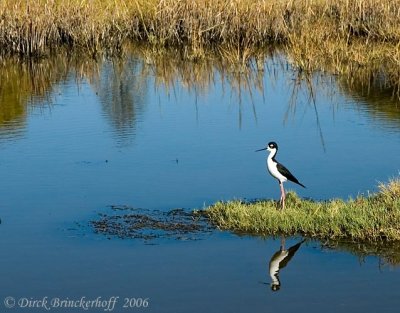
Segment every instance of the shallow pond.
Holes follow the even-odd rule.
[[[213,231],[194,238],[144,240],[126,239],[96,234],[89,223],[101,214],[109,214],[115,206],[165,211],[178,208],[202,208],[219,200],[271,198],[279,198],[279,185],[266,173],[265,154],[253,152],[273,140],[279,143],[279,158],[308,189],[288,183],[286,187],[305,197],[320,199],[353,197],[376,190],[377,184],[398,175],[400,148],[400,104],[379,84],[363,87],[355,83],[351,86],[343,79],[316,74],[311,80],[303,79],[278,55],[244,69],[231,68],[220,63],[183,62],[173,58],[151,59],[133,53],[122,59],[94,61],[61,57],[33,64],[4,61],[0,75],[0,243],[3,252],[0,261],[2,307],[35,312],[55,311],[64,312],[99,311],[190,312],[294,312],[393,312],[399,305],[397,286],[400,282],[396,248],[376,247],[374,254],[364,246],[335,245],[305,240],[279,275],[280,291],[272,291],[271,260],[282,244],[280,238],[260,238]],[[286,238],[285,247],[290,248],[301,242],[301,238]]]

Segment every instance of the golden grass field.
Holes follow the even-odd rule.
[[[125,41],[151,44],[158,51],[164,48],[179,46],[186,51],[185,57],[196,60],[207,58],[213,48],[244,64],[260,49],[279,45],[285,52],[289,60],[301,71],[307,72],[320,71],[332,74],[345,74],[348,78],[356,77],[365,81],[376,80],[393,89],[393,93],[399,96],[400,74],[400,0],[308,0],[302,1],[274,0],[81,0],[36,0],[0,0],[0,51],[1,56],[16,55],[23,57],[42,57],[54,52],[61,46],[95,55],[103,50],[112,55],[121,53]]]

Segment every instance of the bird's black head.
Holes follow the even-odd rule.
[[[278,146],[277,146],[276,142],[269,142],[266,147],[258,150],[256,150],[256,152],[265,150],[272,151],[276,151],[278,150]]]
[[[274,149],[278,150],[278,146],[276,142],[269,142],[267,146],[269,149]]]

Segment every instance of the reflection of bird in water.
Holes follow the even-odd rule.
[[[271,151],[267,159],[267,167],[270,174],[279,181],[281,191],[281,195],[280,202],[281,200],[282,209],[284,209],[285,203],[285,191],[282,183],[288,180],[293,182],[305,188],[307,188],[295,178],[285,166],[276,161],[275,157],[277,153],[278,149],[278,145],[274,142],[269,142],[267,147],[257,150],[255,152],[266,150]]]
[[[282,237],[281,242],[280,250],[273,254],[270,260],[269,265],[269,274],[272,280],[271,287],[272,291],[278,291],[281,285],[279,277],[279,271],[286,266],[295,254],[305,240],[303,240],[291,247],[285,250],[285,239]]]

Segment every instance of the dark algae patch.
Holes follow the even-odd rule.
[[[116,237],[124,239],[141,239],[145,240],[158,239],[197,240],[206,234],[211,232],[212,228],[204,216],[200,211],[189,211],[182,209],[176,209],[168,211],[154,210],[133,208],[124,206],[111,206],[111,213],[99,213],[100,219],[89,222],[96,233],[105,235],[111,237]]]

